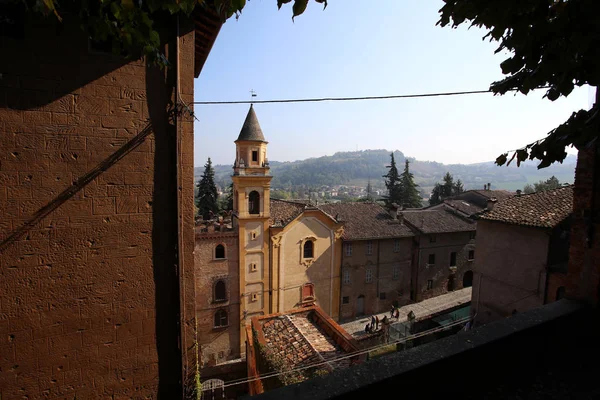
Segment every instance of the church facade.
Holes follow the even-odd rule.
[[[235,144],[236,155],[233,171],[233,211],[231,225],[226,225],[221,222],[210,222],[196,228],[195,262],[197,294],[197,328],[202,363],[209,366],[240,357],[245,351],[245,326],[250,324],[252,317],[287,311],[293,308],[317,304],[335,320],[339,320],[340,277],[343,224],[320,209],[306,204],[270,199],[270,170],[267,155],[267,144],[252,105]]]

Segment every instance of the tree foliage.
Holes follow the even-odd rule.
[[[453,196],[457,195],[463,192],[464,190],[462,182],[458,179],[455,183],[453,176],[448,172],[444,175],[442,183],[436,183],[431,193],[429,201],[429,205],[436,205],[442,203],[446,199]]]
[[[534,192],[537,192],[549,190],[556,189],[562,186],[562,185],[559,180],[555,176],[551,176],[549,179],[545,180],[546,181],[541,180],[533,185],[534,187]]]
[[[160,44],[164,42],[161,33],[165,27],[175,26],[176,16],[181,15],[189,16],[197,7],[212,8],[223,22],[235,15],[237,19],[246,5],[246,0],[85,0],[7,0],[16,3],[22,3],[31,11],[53,16],[61,22],[64,15],[74,15],[78,17],[81,28],[95,41],[111,43],[114,54],[124,54],[131,58],[139,58],[146,55],[149,62],[157,62],[163,66],[167,61],[160,52]],[[292,12],[292,19],[301,14],[306,10],[309,0],[293,0]],[[292,0],[277,0],[278,9]],[[317,2],[327,6],[327,0],[313,0]]]
[[[216,186],[214,180],[214,169],[213,169],[211,160],[210,157],[205,165],[205,169],[201,179],[197,185],[198,192],[197,197],[198,214],[203,216],[204,219],[209,219],[211,212],[215,214],[218,212],[218,195]]]
[[[589,85],[596,86],[600,85],[600,25],[598,19],[600,4],[599,0],[444,0],[445,4],[440,11],[439,25],[456,27],[464,23],[490,30],[484,37],[500,43],[495,53],[507,50],[512,55],[500,64],[504,79],[491,83],[490,90],[497,94],[503,94],[516,90],[524,94],[538,88],[546,88],[545,97],[552,101],[570,94],[575,86]],[[539,168],[544,168],[557,161],[562,162],[566,156],[565,147],[572,146],[581,149],[596,141],[599,133],[600,121],[599,113],[600,105],[597,100],[593,109],[574,112],[568,120],[548,133],[546,137],[513,152],[509,160],[509,153],[501,154],[495,162],[499,165],[510,164],[516,157],[517,165],[528,158],[540,160]]]
[[[401,179],[397,169],[396,163],[394,157],[394,153],[391,153],[391,160],[390,165],[386,166],[388,169],[388,173],[382,177],[386,178],[385,179],[385,185],[388,192],[387,196],[383,196],[386,205],[390,206],[394,203],[401,205],[403,197]]]
[[[401,205],[405,207],[413,208],[422,207],[422,199],[420,194],[417,188],[418,185],[415,184],[413,175],[409,169],[409,161],[405,159],[405,167],[401,176],[400,184],[402,188],[401,193],[402,197],[401,201]]]

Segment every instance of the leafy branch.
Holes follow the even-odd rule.
[[[68,16],[74,15],[78,17],[82,29],[96,42],[106,42],[110,44],[113,53],[123,55],[130,59],[138,59],[145,56],[148,62],[164,66],[168,64],[166,59],[160,50],[160,45],[165,42],[163,35],[166,28],[173,26],[178,15],[190,16],[197,8],[210,9],[215,12],[223,23],[233,16],[239,18],[246,4],[247,0],[60,0],[9,0],[16,4],[23,4],[26,10],[46,17],[53,16],[60,23]],[[306,10],[309,0],[294,0],[292,20]],[[278,8],[293,0],[277,0]],[[327,0],[313,0],[317,2],[327,6]]]

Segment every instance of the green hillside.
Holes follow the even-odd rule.
[[[390,159],[390,150],[364,150],[353,152],[338,152],[333,155],[290,162],[271,162],[272,188],[313,187],[343,185],[366,186],[369,178],[374,189],[384,189],[383,177]],[[501,189],[514,190],[523,188],[525,184],[544,180],[554,175],[562,182],[573,183],[576,157],[571,155],[561,164],[557,164],[538,171],[535,163],[525,163],[517,168],[515,164],[508,167],[498,167],[492,162],[472,164],[443,164],[435,162],[415,160],[409,157],[415,180],[424,193],[428,193],[436,182],[448,171],[457,179],[462,179],[465,189],[482,188],[484,184],[491,183],[493,189]],[[228,165],[215,165],[215,180],[219,186],[228,186],[233,167]],[[399,168],[403,167],[405,156],[401,151],[395,151],[394,155]],[[202,174],[203,168],[195,168],[195,174],[198,178]]]

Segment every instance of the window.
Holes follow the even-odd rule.
[[[349,257],[350,256],[352,256],[352,243],[346,243],[345,246],[345,255]]]
[[[455,252],[451,252],[450,255],[450,265],[451,267],[456,266],[456,259],[457,253]]]
[[[426,264],[431,265],[435,265],[435,254],[429,254],[428,259],[428,263]]]
[[[469,239],[472,240],[476,238],[476,232],[470,232],[469,235]]]
[[[350,271],[349,269],[345,269],[343,273],[343,283],[345,284],[349,284],[351,281],[350,275]]]
[[[254,162],[258,162],[258,151],[254,150],[253,152],[252,150],[252,161]]]
[[[436,237],[435,235],[431,235],[429,238],[430,243],[435,243],[436,241]]]
[[[260,195],[257,191],[253,191],[249,193],[248,210],[251,215],[252,214],[259,214],[260,212]]]
[[[344,296],[342,299],[342,304],[349,304],[349,296]]]
[[[313,241],[309,240],[307,240],[304,244],[303,253],[303,257],[306,258],[313,258],[313,252],[314,248]]]
[[[309,300],[313,300],[314,298],[314,285],[311,283],[306,283],[302,288],[302,301]]]
[[[228,326],[228,316],[226,311],[222,309],[219,310],[218,309],[214,316],[214,326],[215,328],[219,328]]]
[[[380,300],[385,300],[386,298],[386,294],[385,292],[381,292],[379,296]]]
[[[225,246],[222,244],[220,244],[216,246],[215,251],[215,259],[225,259]]]
[[[226,286],[225,281],[221,280],[219,280],[215,283],[214,290],[214,301],[217,302],[227,301],[226,290]]]
[[[372,270],[373,269],[370,268],[366,269],[365,282],[367,283],[371,283],[372,281]]]
[[[367,241],[366,244],[366,254],[368,255],[372,255],[372,248],[373,246],[372,241]]]
[[[251,301],[254,302],[258,300],[258,294],[256,293],[252,293],[251,296]]]
[[[394,240],[393,251],[395,252],[399,252],[400,248],[400,241],[397,239]]]
[[[428,280],[427,283],[427,290],[429,290],[433,289],[433,280]]]
[[[252,272],[256,272],[257,270],[257,264],[255,263],[251,263],[250,266],[250,271]]]
[[[398,280],[399,278],[399,274],[400,270],[399,266],[393,266],[392,273],[392,279],[394,280]]]
[[[251,235],[251,240],[255,240],[257,236],[256,232],[254,231],[252,231],[250,237]]]
[[[472,286],[473,278],[473,272],[471,271],[466,271],[463,276],[463,288],[471,287]]]
[[[474,250],[469,250],[468,255],[468,260],[474,260]]]

